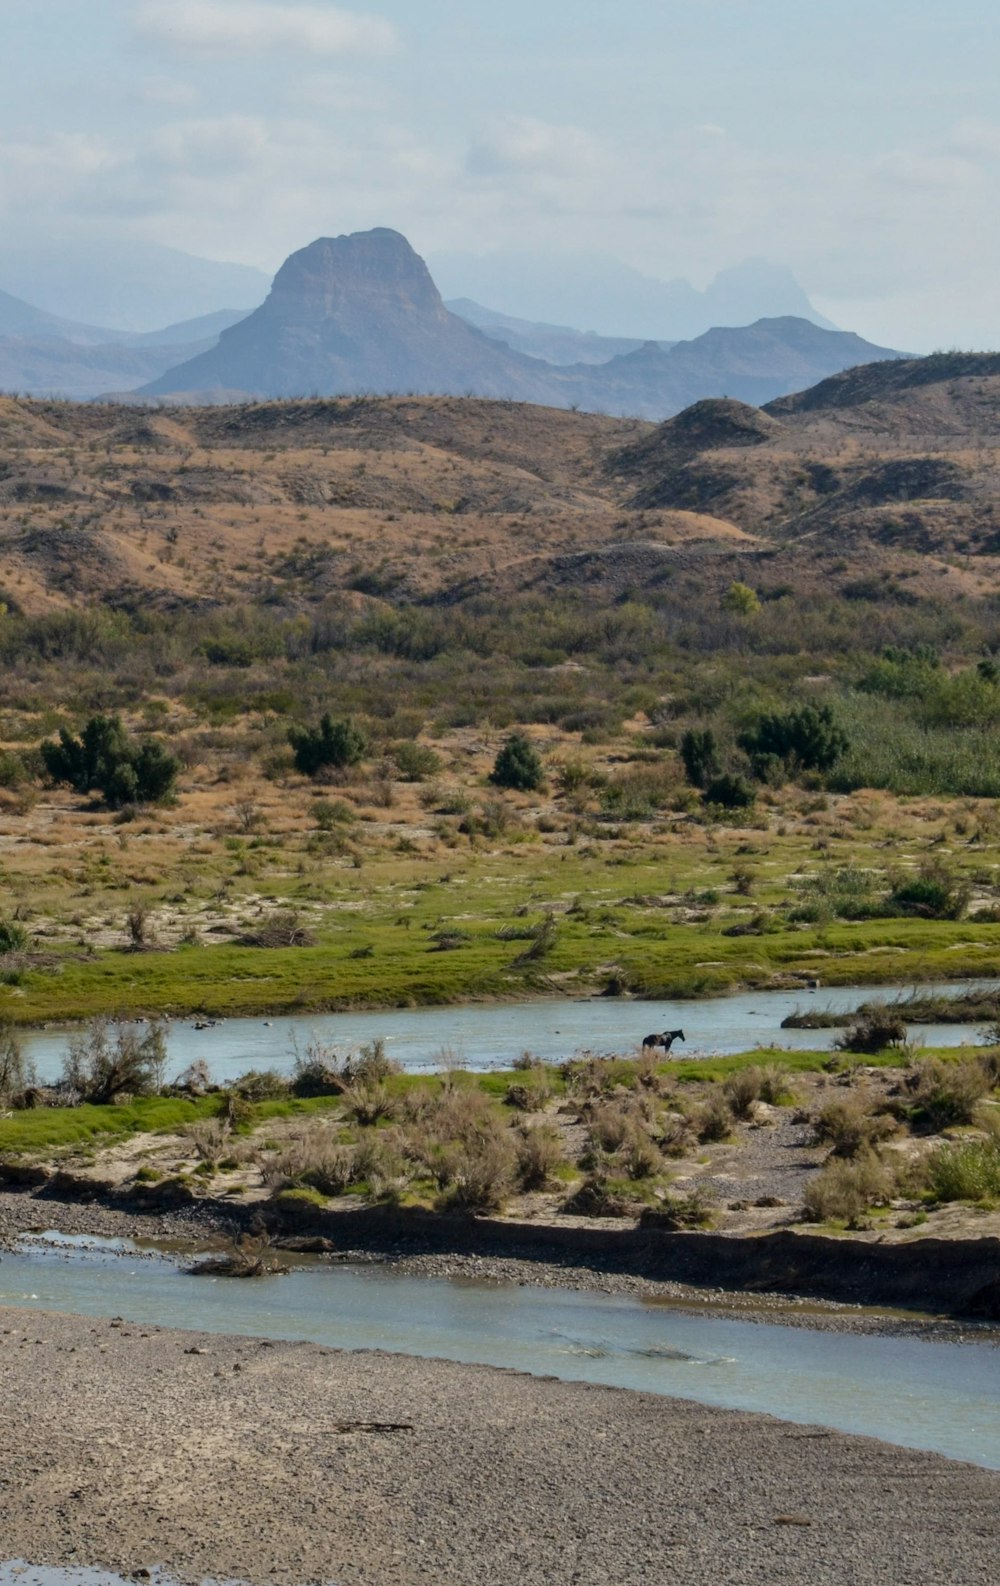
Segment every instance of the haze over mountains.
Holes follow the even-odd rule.
[[[703,397],[729,395],[757,404],[805,387],[855,364],[900,355],[847,333],[823,328],[805,316],[784,313],[732,328],[714,328],[687,342],[600,337],[562,325],[529,323],[466,299],[446,306],[426,265],[400,233],[381,228],[348,236],[319,239],[287,259],[264,302],[250,314],[235,306],[147,332],[114,330],[53,314],[8,293],[0,293],[0,389],[83,398],[108,395],[185,402],[211,402],[373,392],[473,395],[661,419]],[[767,267],[728,272],[699,301],[763,300],[768,292],[809,305],[797,285]],[[675,282],[667,296],[684,297]]]
[[[198,400],[408,392],[488,396],[659,419],[703,396],[728,394],[757,402],[788,393],[857,363],[899,356],[847,333],[825,330],[795,317],[760,322],[744,330],[712,331],[690,343],[666,347],[651,341],[599,363],[552,364],[531,356],[502,340],[503,324],[485,334],[447,309],[425,264],[398,232],[381,228],[344,237],[321,239],[291,256],[278,273],[268,299],[257,311],[222,333],[218,346],[170,370],[140,389],[138,396]]]
[[[511,250],[484,255],[439,253],[428,258],[429,267],[445,297],[467,297],[531,321],[575,325],[599,334],[643,340],[650,338],[691,339],[714,327],[747,324],[762,318],[795,317],[807,319],[827,330],[837,328],[816,310],[791,270],[763,259],[750,259],[721,271],[702,292],[683,278],[665,280],[649,277],[606,255],[558,254]]]

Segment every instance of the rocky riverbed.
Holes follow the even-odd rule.
[[[0,1310],[0,1415],[3,1443],[0,1555],[38,1563],[95,1565],[131,1576],[161,1564],[185,1582],[213,1578],[292,1586],[324,1581],[350,1586],[595,1586],[722,1581],[735,1586],[994,1586],[1000,1474],[856,1437],[637,1393],[428,1360],[191,1333],[35,1312]]]

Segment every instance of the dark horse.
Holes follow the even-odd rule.
[[[661,1047],[665,1053],[669,1053],[673,1042],[678,1039],[684,1042],[685,1036],[683,1030],[674,1030],[661,1033],[654,1033],[646,1036],[642,1042],[642,1050],[645,1051]]]

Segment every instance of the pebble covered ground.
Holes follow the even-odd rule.
[[[929,1586],[995,1586],[1000,1474],[857,1437],[631,1392],[429,1360],[171,1331],[120,1323],[0,1309],[1,1555],[37,1563],[98,1565],[131,1576],[160,1564],[186,1582],[210,1577],[286,1586],[335,1581],[342,1586],[680,1586]]]

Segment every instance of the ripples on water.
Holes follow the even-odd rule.
[[[907,1336],[872,1336],[748,1322],[680,1310],[631,1296],[408,1276],[383,1266],[303,1265],[286,1277],[252,1282],[192,1277],[150,1251],[119,1254],[64,1239],[0,1259],[0,1305],[124,1319],[133,1323],[282,1340],[304,1340],[344,1350],[373,1349],[501,1367],[684,1398],[868,1435],[1000,1469],[1000,1350],[986,1344],[933,1342]]]

